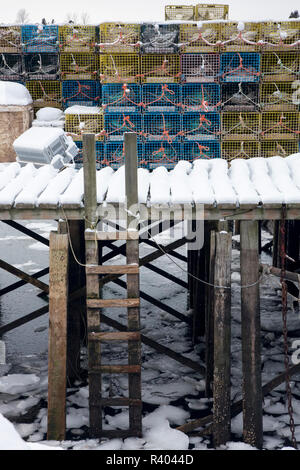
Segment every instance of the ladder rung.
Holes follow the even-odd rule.
[[[111,307],[115,308],[130,307],[139,307],[140,305],[140,299],[138,298],[125,298],[121,299],[87,299],[87,307],[90,308],[106,308]]]
[[[128,341],[130,340],[135,341],[139,341],[141,337],[141,336],[139,332],[91,332],[89,335],[89,340],[102,341]]]
[[[117,373],[124,374],[136,374],[141,372],[141,366],[139,365],[101,365],[93,367],[94,368],[89,371],[89,374],[97,374],[102,373],[119,374]]]
[[[139,274],[139,265],[135,264],[131,264],[133,265],[113,265],[91,266],[87,266],[86,269],[86,273],[87,275],[92,274]]]
[[[85,240],[103,240],[101,241],[110,240],[138,240],[139,238],[139,232],[135,230],[129,231],[106,232],[102,231],[96,231],[87,230],[89,231],[85,231]]]
[[[113,397],[111,398],[102,398],[101,401],[102,406],[137,406],[141,407],[142,405],[142,401],[138,399],[133,399],[122,397]]]

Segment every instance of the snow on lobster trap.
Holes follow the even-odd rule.
[[[144,115],[144,123],[143,128],[146,139],[150,141],[155,140],[165,140],[169,142],[177,141],[181,140],[181,115],[178,113],[155,113],[151,112]]]
[[[68,108],[65,112],[65,131],[74,138],[72,140],[81,141],[83,133],[94,133],[97,140],[104,140],[103,129],[104,131],[104,123],[103,114],[100,108],[90,107],[84,108],[75,106]]]
[[[237,53],[229,52],[221,54],[220,63],[220,80],[223,82],[259,82],[260,72],[260,55],[257,53],[249,53],[243,52]]]
[[[180,50],[182,53],[215,52],[219,52],[220,42],[220,24],[216,23],[208,23],[196,23],[180,24],[180,33],[179,38]]]
[[[22,25],[22,39],[23,51],[27,53],[32,52],[57,52],[59,47],[58,34],[58,25]]]
[[[35,108],[48,107],[62,108],[62,86],[60,81],[36,80],[38,81],[27,81],[26,86],[33,100],[33,104]]]
[[[145,54],[141,56],[141,72],[140,76],[141,80],[141,83],[178,83],[180,79],[181,74],[180,69],[180,56],[177,54],[165,54],[167,55],[159,54]]]
[[[242,140],[240,141],[234,140],[236,141],[228,141],[222,142],[222,158],[226,159],[226,160],[230,161],[236,158],[241,158],[248,159],[262,156],[261,155],[261,143],[257,141],[246,141]]]
[[[60,62],[61,76],[63,80],[96,80],[98,77],[98,56],[95,54],[90,52],[88,53],[64,53],[66,52],[60,54]]]
[[[261,142],[261,156],[266,158],[267,157],[277,156],[286,157],[299,151],[299,146],[298,141],[277,140],[279,141],[265,141]]]
[[[220,85],[211,83],[193,83],[189,84],[182,84],[182,107],[185,112],[193,111],[208,112],[218,111],[220,107],[221,103],[220,96]]]
[[[102,141],[97,141],[95,142],[96,164],[96,168],[99,169],[103,167],[103,166],[107,166],[105,162],[105,159],[104,154],[105,156],[104,142]],[[83,167],[83,145],[82,141],[75,141],[76,146],[78,147],[79,151],[78,155],[74,157],[75,169],[79,169]]]
[[[101,162],[102,166],[111,166],[114,170],[125,164],[125,150],[124,141],[114,141],[112,142],[106,142],[104,146],[105,152],[103,161]],[[138,164],[143,161],[144,149],[144,144],[138,141],[137,146],[137,152]]]
[[[245,141],[255,141],[259,139],[261,128],[261,117],[260,113],[245,112],[235,113],[229,112],[231,113],[222,113],[222,141],[232,141],[236,140]]]
[[[191,21],[195,19],[195,7],[192,5],[166,5],[165,8],[165,21],[173,21],[171,20],[180,21]]]
[[[295,48],[299,49],[300,45],[300,22],[298,19],[293,21],[286,21],[274,22],[270,21],[261,23],[261,36],[262,46],[263,50],[276,50],[280,51],[285,50],[292,50]]]
[[[299,78],[300,64],[300,53],[288,51],[287,52],[275,51],[271,52],[267,52],[262,54],[261,61],[261,78],[263,82],[271,82],[269,81],[279,82],[284,81],[282,82],[294,81]]]
[[[263,111],[297,111],[300,104],[300,81],[298,80],[292,82],[278,82],[262,83],[260,93],[260,101],[261,107]]]
[[[185,54],[181,55],[181,80],[188,83],[193,82],[217,82],[219,77],[220,61],[220,55],[211,53],[205,53],[203,54]]]
[[[221,105],[223,111],[240,112],[256,111],[260,109],[259,84],[242,82],[243,83],[222,83],[221,88]]]
[[[141,27],[141,53],[144,54],[152,53],[161,54],[172,54],[178,52],[179,28],[179,24],[160,24],[144,23]]]
[[[195,7],[195,16],[197,21],[222,20],[224,20],[228,19],[229,7],[229,5],[221,4],[197,4]]]
[[[182,132],[184,140],[218,140],[220,136],[220,114],[216,113],[204,113],[191,112],[187,113],[184,113],[182,117]]]
[[[117,54],[99,54],[100,68],[100,79],[101,83],[139,83],[140,79],[139,72],[140,74],[140,59],[139,55],[130,53],[126,54]]]
[[[104,134],[107,141],[120,141],[124,140],[124,132],[136,132],[138,140],[142,138],[142,113],[127,113],[123,112],[121,113],[105,113],[104,118]]]
[[[282,140],[299,140],[300,134],[300,114],[298,113],[286,112],[280,113],[272,112],[262,113],[262,125],[261,140],[273,140],[277,141]]]
[[[62,82],[62,101],[65,108],[75,105],[90,106],[98,106],[101,99],[101,86],[99,82],[94,80],[66,80]]]
[[[216,141],[202,140],[197,141],[191,141],[183,143],[183,151],[184,159],[188,161],[192,162],[196,159],[208,159],[219,158],[221,157],[220,148],[220,143]]]
[[[24,78],[22,59],[19,54],[12,54],[0,53],[0,80],[15,81],[22,81]]]
[[[222,50],[226,51],[241,52],[245,52],[249,51],[255,52],[260,50],[260,46],[259,42],[261,33],[260,27],[260,23],[254,22],[225,22],[220,24],[220,37]]]
[[[139,164],[150,169],[154,169],[159,166],[163,166],[169,169],[175,168],[174,167],[178,161],[184,159],[183,150],[182,144],[178,142],[174,142],[170,143],[166,141],[146,142],[144,145],[144,152],[143,157]]]
[[[55,80],[59,79],[60,74],[59,61],[59,54],[43,53],[29,53],[24,55],[24,59],[26,79],[31,80]]]
[[[137,112],[141,111],[141,86],[137,84],[128,84],[106,84],[102,85],[102,106],[105,112],[109,113],[124,112],[128,113],[133,112]]]
[[[0,26],[0,52],[5,53],[19,53],[22,51],[21,34],[21,26]]]
[[[100,53],[139,53],[140,49],[140,43],[141,27],[139,24],[121,23],[107,23],[109,22],[100,24],[99,29],[99,37],[100,41],[98,45]]]
[[[171,84],[145,84],[141,86],[142,94],[142,106],[145,112],[175,112],[179,110],[181,111],[182,106],[181,103],[181,86],[175,83]]]
[[[59,26],[58,32],[59,36],[59,46],[61,51],[66,52],[92,52],[95,50],[96,38],[96,26],[86,25],[82,25],[66,24],[68,25]]]

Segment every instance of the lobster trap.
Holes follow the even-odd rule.
[[[105,112],[127,112],[137,112],[141,110],[141,86],[137,84],[106,84],[102,86],[102,106]]]
[[[98,141],[95,142],[96,164],[96,169],[99,169],[105,166],[106,166],[105,159],[105,149],[104,142]],[[75,169],[79,169],[83,167],[83,145],[82,141],[75,141],[76,146],[78,147],[79,151],[78,155],[74,157]]]
[[[187,140],[218,140],[220,135],[220,115],[217,113],[198,113],[192,112],[190,113],[184,113],[182,117],[182,130],[183,138]]]
[[[238,53],[233,53],[230,52],[221,54],[220,63],[220,80],[223,82],[258,82],[260,75],[260,55],[256,53],[248,53],[244,52]]]
[[[102,162],[102,166],[106,166],[108,165],[115,169],[116,169],[125,164],[125,148],[124,141],[118,141],[114,142],[106,142],[104,146],[105,151],[104,158]],[[137,142],[137,152],[138,164],[143,160],[144,148],[144,144]]]
[[[192,111],[209,112],[218,111],[221,104],[220,97],[220,87],[218,84],[208,83],[195,83],[191,84],[186,84],[182,85],[182,104],[183,110],[187,112]]]
[[[58,54],[42,53],[29,53],[24,55],[25,72],[26,78],[30,80],[57,80],[59,77],[59,58]]]
[[[164,140],[170,143],[176,140],[176,141],[180,140],[182,134],[181,131],[181,115],[177,113],[148,113],[144,115],[144,134],[147,140]]]
[[[140,30],[141,28],[139,24],[113,23],[102,23],[99,28],[99,36],[100,40],[99,47],[99,51],[105,53],[138,53],[140,49]]]
[[[33,100],[33,104],[35,108],[48,107],[62,108],[62,89],[60,81],[27,81],[26,86]]]
[[[256,141],[245,141],[228,141],[222,142],[222,158],[226,159],[226,160],[230,161],[236,158],[241,158],[248,159],[262,156],[261,155],[261,146],[260,142]]]
[[[101,83],[139,83],[140,63],[140,59],[139,55],[135,54],[100,54],[99,58],[100,62],[100,77]]]
[[[278,156],[285,157],[292,154],[297,153],[299,150],[299,146],[298,141],[289,141],[282,140],[278,141],[265,141],[261,142],[261,156],[263,157],[267,157]]]
[[[171,170],[178,162],[178,161],[183,159],[183,146],[181,143],[175,142],[170,143],[166,142],[146,142],[144,146],[144,153],[143,158],[140,164],[150,169],[153,169],[159,166],[163,166]]]
[[[293,81],[299,79],[300,75],[300,53],[294,52],[286,52],[275,51],[271,52],[267,52],[262,54],[261,61],[261,73],[262,81],[266,82],[270,82]]]
[[[263,111],[297,111],[300,103],[300,80],[293,81],[295,82],[263,83],[261,85],[260,96],[261,106]]]
[[[78,141],[82,140],[83,133],[91,133],[95,134],[96,140],[104,140],[104,121],[102,112],[93,112],[93,108],[91,106],[91,113],[77,113],[65,112],[65,131],[74,138],[72,139]]]
[[[256,111],[260,109],[259,92],[259,84],[253,83],[223,83],[221,86],[221,91],[222,111],[243,112]]]
[[[80,25],[66,24],[68,25],[59,26],[58,32],[59,34],[59,46],[62,52],[90,52],[94,51],[96,42],[96,27],[89,25]]]
[[[180,21],[191,21],[195,19],[195,7],[192,5],[166,5],[165,8],[165,21],[175,20]]]
[[[141,27],[141,53],[148,54],[148,53],[167,54],[172,54],[178,52],[179,28],[179,24],[148,24],[143,24]]]
[[[115,141],[120,141],[124,140],[124,132],[136,132],[138,137],[141,138],[142,134],[142,113],[123,113],[106,113],[104,117],[104,124],[105,136],[106,140]]]
[[[300,20],[293,20],[295,21],[290,21],[272,22],[272,21],[261,23],[261,34],[262,46],[263,50],[292,50],[300,46]]]
[[[273,140],[277,141],[282,140],[299,140],[300,136],[300,117],[299,113],[262,113],[262,125],[261,140]]]
[[[214,82],[218,81],[220,65],[220,58],[219,54],[211,54],[185,54],[181,55],[181,80],[188,83],[195,82]]]
[[[90,106],[98,106],[101,99],[101,86],[99,82],[94,80],[77,81],[75,80],[66,80],[62,82],[62,101],[65,108],[75,105]]]
[[[59,43],[58,38],[58,25],[22,25],[22,43],[24,52],[57,52]]]
[[[250,113],[222,113],[222,141],[232,141],[236,140],[243,141],[255,141],[259,139],[261,128],[261,113]]]
[[[141,73],[140,77],[142,83],[178,83],[181,75],[180,70],[180,59],[179,55],[175,54],[163,55],[155,54],[152,55],[141,55]]]
[[[254,22],[225,22],[220,24],[220,34],[221,46],[223,50],[228,51],[238,52],[249,51],[255,52],[260,50],[260,45],[259,43],[261,30],[260,23]]]
[[[221,4],[197,4],[195,7],[195,19],[198,21],[220,20],[224,20],[228,19],[229,7],[229,5]]]
[[[145,84],[141,86],[142,92],[142,106],[146,112],[175,112],[180,109],[181,111],[181,88],[179,84]]]
[[[98,72],[98,56],[93,53],[61,53],[60,60],[61,76],[63,80],[96,80]]]
[[[23,79],[23,68],[22,59],[19,54],[12,54],[0,53],[0,80],[19,81]]]
[[[183,149],[184,159],[192,162],[197,159],[206,159],[219,158],[221,157],[220,148],[220,142],[214,141],[200,140],[202,141],[191,141],[183,143]]]
[[[180,24],[180,48],[181,52],[185,53],[210,52],[218,52],[220,45],[220,24],[216,23],[205,23],[201,24],[192,23],[188,24]]]
[[[0,52],[7,53],[16,53],[21,52],[22,48],[21,41],[21,26],[0,26]]]

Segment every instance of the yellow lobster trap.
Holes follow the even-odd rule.
[[[300,80],[296,80],[293,82],[278,82],[262,83],[260,87],[260,103],[262,111],[297,111],[300,104]]]
[[[161,55],[155,54],[145,54],[141,56],[141,73],[140,75],[141,83],[176,83],[180,81],[181,74],[180,69],[180,56],[176,54]]]
[[[5,53],[12,53],[21,52],[22,48],[21,35],[21,26],[0,26],[0,52]]]
[[[85,133],[94,133],[97,141],[104,140],[104,123],[103,112],[96,108],[91,107],[91,112],[82,114],[80,113],[73,113],[69,107],[70,111],[65,112],[65,132],[72,136],[74,140],[82,141],[82,135]],[[97,112],[94,110],[97,109]]]
[[[100,53],[138,53],[140,49],[140,42],[141,28],[139,24],[113,23],[102,23],[99,27],[99,35],[100,43],[98,44]]]
[[[262,46],[263,50],[292,50],[296,48],[299,49],[300,43],[300,20],[273,22],[270,21],[261,23],[261,34]]]
[[[101,83],[139,83],[140,79],[140,56],[136,54],[102,54],[99,56],[100,66],[100,79]]]
[[[221,133],[223,141],[258,141],[261,128],[261,117],[260,113],[244,113],[222,113],[221,118]]]
[[[166,5],[165,8],[165,21],[175,20],[180,21],[190,21],[195,20],[195,6],[191,5]]]
[[[36,81],[26,81],[26,87],[31,95],[33,100],[33,104],[35,108],[39,108],[47,106],[49,107],[62,108],[62,87],[60,81],[52,81],[38,80]]]
[[[236,158],[241,158],[248,159],[258,157],[260,157],[261,153],[261,143],[256,141],[246,141],[243,140],[239,141],[228,141],[222,142],[222,158],[226,159],[226,160],[230,161]]]
[[[63,80],[96,80],[98,75],[98,56],[93,53],[73,53],[61,53],[60,60],[61,76]]]
[[[59,46],[62,52],[89,52],[94,51],[95,46],[96,42],[96,27],[89,25],[80,25],[66,24],[68,25],[59,26]]]
[[[261,33],[260,27],[260,23],[254,22],[224,22],[220,24],[220,37],[222,50],[226,51],[241,52],[245,51],[246,52],[250,51],[254,52],[260,50],[259,42]]]
[[[267,157],[278,156],[286,157],[287,156],[298,152],[298,142],[296,141],[287,141],[281,140],[279,141],[267,141],[261,142],[261,156],[267,158]]]
[[[180,48],[181,52],[218,52],[220,44],[220,23],[205,23],[201,24],[193,23],[189,23],[187,24],[180,24]]]
[[[261,140],[273,140],[277,141],[282,140],[299,140],[300,134],[300,116],[298,112],[293,113],[262,113],[262,125]]]
[[[197,4],[195,8],[195,18],[197,21],[222,20],[227,20],[228,18],[229,9],[229,5],[221,4]]]
[[[300,66],[300,53],[287,51],[287,52],[274,51],[272,52],[267,52],[262,54],[261,59],[261,78],[263,82],[268,82],[272,81],[277,82],[283,82],[294,81],[299,78]]]

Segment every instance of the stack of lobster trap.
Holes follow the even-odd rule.
[[[46,25],[0,26],[0,79],[25,83],[32,96],[35,109],[46,106],[58,107],[64,110],[66,115],[65,129],[81,149],[83,132],[96,133],[96,150],[98,167],[109,164],[117,167],[124,162],[124,131],[137,132],[139,164],[150,168],[163,164],[171,169],[179,159],[193,160],[197,158],[250,158],[259,156],[286,155],[297,152],[299,148],[300,60],[300,20],[273,22],[243,22],[225,21],[228,10],[210,6],[205,15],[201,5],[191,8],[177,6],[165,7],[171,22],[138,24],[103,23],[98,26],[78,25]]]

